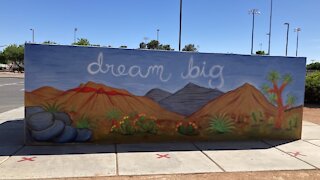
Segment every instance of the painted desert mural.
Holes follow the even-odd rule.
[[[301,135],[303,105],[305,62],[305,58],[261,57],[221,54],[184,53],[104,48],[93,48],[66,46],[57,46],[26,44],[26,89],[25,96],[27,141],[31,143],[62,143],[83,142],[106,143],[154,142],[175,141],[203,141],[226,140],[268,139],[299,139]]]

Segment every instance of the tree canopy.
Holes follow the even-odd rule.
[[[255,52],[257,53],[255,54],[260,55],[266,55],[265,51],[262,51],[260,50]]]
[[[78,38],[78,41],[74,43],[71,44],[73,45],[88,46],[92,46],[91,45],[88,39],[84,38],[80,38],[79,40]]]
[[[49,41],[45,41],[41,44],[52,44],[50,45],[58,44],[56,42],[48,40]]]
[[[0,64],[6,64],[7,61],[3,53],[4,52],[0,52]]]
[[[320,70],[320,62],[317,62],[313,63],[307,65],[307,70]]]
[[[19,45],[13,44],[6,47],[1,54],[3,60],[1,60],[5,63],[8,63],[8,61],[14,62],[12,63],[17,66],[17,69],[12,68],[13,72],[15,70],[21,71],[23,70],[23,66],[24,54],[24,47],[23,45]]]
[[[186,51],[197,52],[197,49],[194,44],[189,44],[185,45],[185,46],[182,50],[182,51]]]
[[[139,44],[139,48],[142,49],[151,49],[166,50],[173,50],[169,44],[160,44],[159,41],[155,40],[151,40],[151,41],[146,44],[147,43],[142,42]]]
[[[24,47],[23,45],[19,45],[19,46],[15,44],[13,44],[8,46],[4,49],[3,54],[3,55],[7,61],[10,60],[8,61],[13,61],[17,63],[19,63],[23,62],[24,56]]]
[[[147,47],[147,45],[143,42],[142,41],[139,45],[139,49],[146,49]]]

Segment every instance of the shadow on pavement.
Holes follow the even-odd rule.
[[[76,154],[89,154],[108,153],[145,152],[159,152],[182,151],[193,151],[236,150],[265,149],[271,148],[283,144],[288,143],[293,141],[273,141],[272,145],[262,141],[233,141],[205,142],[179,143],[175,142],[165,143],[152,143],[130,144],[100,144],[80,143],[58,144],[50,144],[31,146],[24,146],[24,120],[13,120],[0,124],[0,156],[8,156],[13,155],[17,156],[28,155],[53,155]]]
[[[304,107],[313,108],[318,109],[316,108],[320,108],[320,104],[304,104]]]

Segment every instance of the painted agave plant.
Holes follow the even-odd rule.
[[[235,130],[235,125],[233,121],[230,118],[230,117],[224,114],[220,115],[215,115],[209,118],[209,126],[208,131],[212,133],[224,134],[233,132],[234,128]]]

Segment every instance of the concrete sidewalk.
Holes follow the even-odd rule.
[[[16,72],[18,73],[8,72],[1,71],[0,74],[0,78],[19,78],[24,79],[24,73],[20,73]]]
[[[13,111],[4,114],[0,114],[0,120],[9,117],[11,121],[1,122],[0,127],[0,179],[64,178],[79,177],[92,177],[136,175],[179,174],[205,173],[218,172],[222,173],[227,172],[275,171],[282,170],[319,170],[320,166],[320,125],[304,121],[302,140],[290,142],[282,141],[250,141],[236,142],[188,143],[168,143],[146,144],[97,145],[80,144],[65,146],[27,146],[23,145],[23,120],[17,120],[24,116],[20,108]]]

